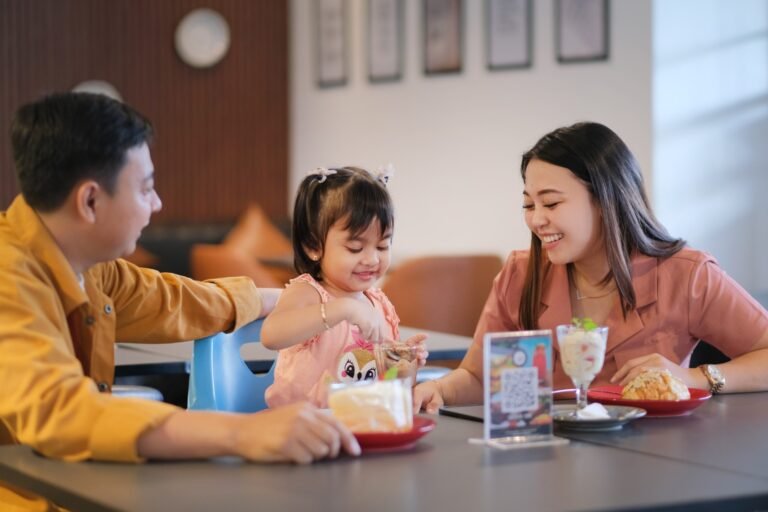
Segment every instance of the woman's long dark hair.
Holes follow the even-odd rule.
[[[522,157],[521,172],[524,183],[528,164],[533,160],[539,160],[568,169],[587,186],[602,211],[602,225],[610,270],[603,283],[615,280],[624,314],[636,307],[636,296],[632,284],[630,256],[635,252],[654,257],[669,257],[684,247],[685,241],[671,236],[654,216],[647,199],[639,166],[634,156],[618,135],[604,125],[589,121],[558,129],[544,136]],[[544,277],[550,266],[543,253],[540,239],[532,232],[530,254],[519,310],[520,321],[524,330],[537,328]]]

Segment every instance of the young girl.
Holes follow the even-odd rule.
[[[495,281],[475,333],[475,340],[459,368],[442,379],[421,384],[414,391],[414,406],[434,413],[441,404],[482,403],[482,342],[485,332],[537,329],[554,329],[556,325],[570,323],[572,317],[587,317],[609,327],[605,364],[593,383],[625,384],[645,368],[666,368],[691,387],[727,392],[768,390],[768,312],[722,271],[712,256],[686,247],[683,240],[671,237],[650,211],[637,161],[622,140],[608,128],[596,123],[581,123],[548,133],[522,157],[521,171],[524,183],[523,204],[525,219],[532,234],[530,251],[514,251]],[[688,356],[702,338],[733,359],[725,364],[688,368]],[[556,388],[572,387],[555,352],[554,379]]]
[[[372,287],[388,270],[394,221],[392,203],[386,187],[389,175],[383,171],[378,177],[354,166],[334,169],[318,169],[307,176],[300,185],[295,204],[292,229],[295,267],[301,275],[291,281],[283,293],[275,309],[262,326],[262,342],[265,347],[280,350],[276,364],[274,384],[267,389],[266,400],[270,408],[306,399],[321,407],[326,406],[328,382],[372,380],[377,378],[377,368],[373,352],[375,342],[399,340],[398,326],[399,320],[392,305],[380,289]],[[427,336],[419,335],[405,341],[409,345],[416,345],[419,364],[423,365],[427,355],[422,343]]]

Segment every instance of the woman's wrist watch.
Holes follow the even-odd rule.
[[[708,364],[703,364],[698,367],[702,372],[706,378],[709,384],[709,390],[712,395],[719,393],[726,383],[724,375],[716,365]]]

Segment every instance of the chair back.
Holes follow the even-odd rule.
[[[458,255],[421,257],[405,260],[392,270],[383,283],[382,288],[395,307],[402,324],[412,327],[467,336],[472,336],[496,274],[500,271],[503,263],[499,255]]]
[[[274,379],[274,363],[267,374],[255,374],[248,368],[240,353],[241,346],[247,343],[260,341],[260,336],[263,319],[258,319],[231,333],[220,333],[195,341],[191,366],[188,396],[188,409],[199,410],[211,410],[235,412],[254,412],[267,408],[264,393]]]

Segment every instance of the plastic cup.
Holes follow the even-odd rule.
[[[416,381],[416,375],[418,368],[417,347],[401,343],[379,343],[374,345],[374,352],[379,378],[382,379],[391,368],[397,368],[397,373],[396,377],[400,379],[409,379],[410,384],[414,385]]]

